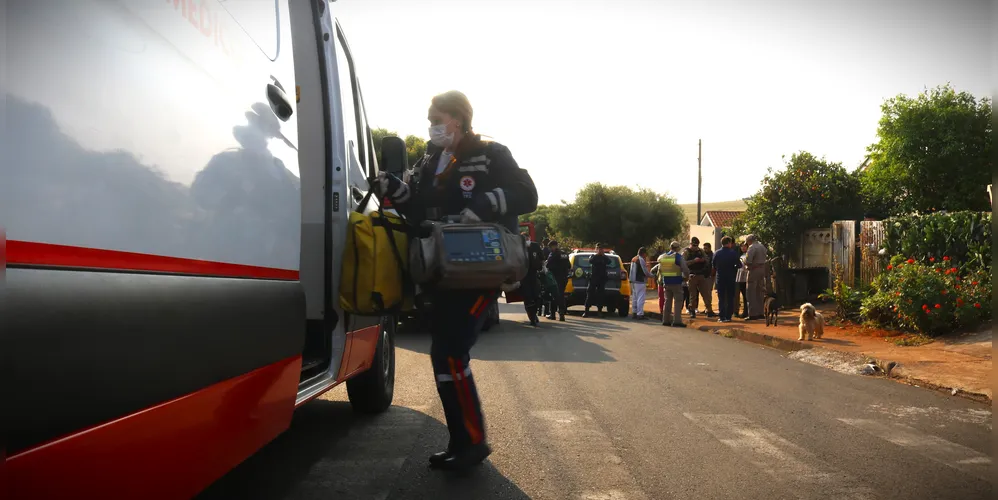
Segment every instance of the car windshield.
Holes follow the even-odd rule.
[[[575,254],[574,263],[577,267],[590,268],[589,258],[595,254],[590,253],[588,254]],[[608,269],[616,269],[620,268],[620,260],[618,256],[606,254],[609,258],[609,262]]]

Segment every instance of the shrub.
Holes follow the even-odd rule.
[[[874,280],[874,288],[878,291],[863,301],[861,311],[864,318],[881,326],[898,328],[902,330],[937,335],[962,327],[974,327],[991,316],[991,287],[990,274],[982,269],[958,265],[949,256],[931,257],[920,262],[914,259],[894,256],[885,271]]]
[[[991,213],[964,211],[962,212],[936,213],[895,217],[884,220],[884,247],[886,255],[907,255],[918,260],[948,256],[971,268],[989,270],[991,266]]]
[[[825,291],[819,298],[829,298],[833,299],[836,305],[836,318],[856,322],[862,318],[861,309],[864,300],[869,295],[868,291],[861,288],[855,288],[848,285],[843,278],[843,269],[840,263],[836,263],[833,272],[833,286]]]

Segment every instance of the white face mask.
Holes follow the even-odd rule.
[[[432,143],[440,147],[448,147],[453,143],[454,133],[446,134],[446,123],[429,127],[429,136]]]

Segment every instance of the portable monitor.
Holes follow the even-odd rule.
[[[449,263],[476,263],[500,261],[506,258],[501,235],[498,231],[488,228],[471,228],[465,229],[447,228],[443,233],[444,256]]]

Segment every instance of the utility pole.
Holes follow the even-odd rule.
[[[697,218],[696,225],[702,220],[701,203],[702,175],[702,140],[698,140],[698,181],[697,214]]]

